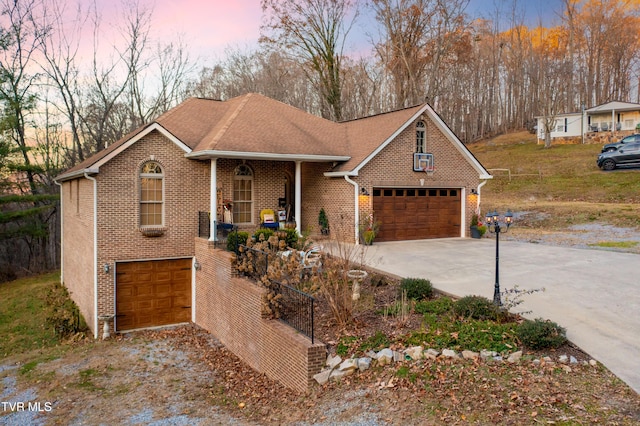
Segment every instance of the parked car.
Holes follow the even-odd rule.
[[[598,156],[597,163],[598,167],[604,170],[614,170],[617,166],[632,165],[640,165],[640,140],[639,142],[629,143],[625,143],[615,150],[600,153]]]
[[[640,134],[634,134],[625,137],[619,141],[617,142],[604,145],[601,152],[605,152],[614,151],[618,149],[625,144],[636,142],[640,142]]]

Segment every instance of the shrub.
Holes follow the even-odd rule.
[[[241,245],[239,244],[245,245],[249,237],[249,233],[242,231],[235,231],[229,233],[227,237],[227,250],[230,251],[235,252],[236,249],[236,245]]]
[[[73,335],[87,329],[86,324],[80,314],[78,307],[71,299],[66,287],[59,283],[55,283],[48,288],[46,294],[45,299],[48,310],[46,320],[47,324],[53,327],[55,333],[62,337]]]
[[[285,241],[287,246],[293,248],[297,248],[297,245],[299,237],[296,229],[292,229],[286,228],[282,230],[278,232],[284,232],[285,233],[284,238]]]
[[[497,320],[500,315],[500,310],[492,301],[486,298],[478,296],[465,296],[454,303],[454,311],[456,315],[467,318],[471,318],[479,320]]]
[[[270,237],[274,235],[274,231],[271,229],[265,228],[261,228],[257,230],[256,230],[253,236],[256,238],[256,241],[268,241]]]
[[[527,320],[520,324],[516,330],[517,336],[520,340],[522,344],[531,349],[539,349],[556,348],[566,342],[566,330],[554,322],[538,318],[533,321]]]
[[[434,314],[439,315],[443,314],[451,310],[453,305],[453,301],[448,297],[440,297],[433,300],[425,301],[421,301],[416,303],[414,309],[415,313],[424,314],[430,313]]]
[[[405,278],[401,280],[400,287],[400,291],[406,291],[407,298],[416,300],[420,300],[429,299],[433,294],[433,288],[431,283],[429,280],[420,278]]]

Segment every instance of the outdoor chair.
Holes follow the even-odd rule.
[[[259,225],[263,228],[272,229],[279,229],[279,223],[275,219],[275,212],[271,209],[263,209],[260,213],[261,224]]]

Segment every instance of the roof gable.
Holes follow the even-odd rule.
[[[56,178],[56,181],[63,181],[75,178],[83,175],[87,173],[93,174],[98,173],[101,166],[153,131],[158,131],[175,144],[186,153],[191,152],[191,148],[185,144],[164,128],[159,123],[152,123],[138,129],[101,151],[63,173]]]

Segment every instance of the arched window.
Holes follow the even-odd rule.
[[[426,128],[424,121],[418,121],[416,124],[416,153],[426,153],[426,142],[425,138]]]
[[[163,226],[164,222],[163,211],[163,205],[164,195],[163,191],[164,175],[161,166],[155,162],[147,162],[142,167],[140,175],[140,223],[141,227],[154,227]]]
[[[253,172],[251,168],[245,164],[238,165],[234,172],[233,197],[233,222],[237,224],[240,223],[253,223]]]

